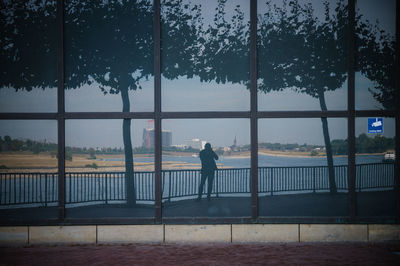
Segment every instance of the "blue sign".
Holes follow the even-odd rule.
[[[383,133],[383,118],[368,118],[368,133]]]

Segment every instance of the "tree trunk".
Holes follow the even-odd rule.
[[[329,181],[330,193],[333,194],[337,193],[337,189],[335,179],[335,172],[334,168],[332,151],[329,133],[328,126],[328,122],[326,117],[321,117],[322,126],[323,132],[326,151],[328,165]],[[324,96],[324,92],[320,92],[319,95],[319,100],[322,112],[323,111],[327,111],[327,108]]]
[[[132,206],[136,204],[136,194],[134,180],[134,173],[133,156],[131,136],[131,119],[123,119],[123,139],[125,155],[125,187],[127,202],[127,206]],[[130,104],[128,90],[128,86],[124,86],[124,88],[120,88],[123,106],[123,112],[130,112]]]

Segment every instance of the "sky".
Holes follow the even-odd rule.
[[[214,82],[200,82],[199,78],[189,79],[183,77],[173,80],[162,79],[162,111],[248,111],[250,107],[250,94],[243,84],[218,84]],[[172,131],[173,144],[184,144],[187,139],[198,138],[209,141],[216,146],[227,146],[233,144],[233,140],[236,136],[239,145],[250,144],[250,124],[248,119],[183,119],[173,120],[162,120],[162,127]],[[259,124],[259,142],[265,142],[323,144],[322,129],[320,119],[260,119]],[[66,120],[66,144],[70,146],[91,147],[122,147],[122,120]],[[15,92],[13,88],[1,88],[0,93],[0,112],[57,112],[57,88],[35,89],[29,92],[23,91]],[[96,84],[85,85],[78,89],[65,91],[66,112],[95,112],[122,111],[121,95],[103,95]],[[258,95],[259,111],[271,111],[320,110],[319,101],[305,94],[299,94],[288,89],[282,91]],[[18,138],[29,138],[39,140],[57,141],[56,121],[10,121],[2,120],[0,124],[0,136],[8,135]],[[356,7],[371,21],[379,19],[381,27],[390,32],[395,33],[394,0],[377,1],[369,0],[359,0]],[[131,111],[152,112],[154,108],[154,86],[153,77],[141,84],[144,89],[130,92]],[[382,107],[373,99],[367,88],[374,86],[369,80],[357,72],[356,77],[356,110],[379,109]],[[340,89],[326,93],[328,110],[347,110],[347,82]],[[333,118],[328,120],[331,139],[347,137],[347,120],[342,118]],[[146,120],[133,120],[132,125],[133,146],[141,146],[143,129],[153,125]],[[394,119],[384,119],[385,135],[392,137],[394,133]],[[356,123],[356,135],[366,132],[366,118],[357,118]],[[205,13],[213,12],[215,6],[205,3],[210,1],[201,0]],[[313,1],[317,16],[323,11],[320,1]],[[247,0],[229,2],[228,8],[232,9],[233,5],[247,3]],[[249,9],[247,5],[243,10],[248,20]],[[261,13],[264,0],[257,2]],[[205,21],[212,19],[213,15],[206,15]]]

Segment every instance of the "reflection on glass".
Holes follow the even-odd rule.
[[[162,111],[224,111],[249,110],[250,94],[247,88],[249,81],[249,13],[250,1],[244,0],[221,0],[217,1],[199,0],[161,0],[161,16],[162,22],[161,26],[162,78]]]
[[[178,120],[163,120],[162,164],[162,183],[163,217],[243,217],[251,215],[250,194],[250,131],[248,119],[182,119]]]
[[[321,119],[314,118],[294,119],[263,119],[259,120],[258,160],[259,164],[258,175],[258,185],[260,216],[347,216],[347,193],[348,189],[347,172],[347,120],[343,118]],[[330,126],[328,131],[328,121]]]
[[[109,217],[153,217],[154,210],[148,207],[154,205],[154,147],[148,146],[145,131],[152,121],[136,120],[66,120],[66,198],[67,216],[76,218]],[[150,142],[155,143],[151,138]]]
[[[0,11],[1,30],[0,41],[0,112],[52,112],[56,111],[57,62],[56,53],[56,0],[47,0],[45,1],[2,1]]]
[[[153,111],[153,83],[149,80],[153,74],[153,12],[152,1],[148,0],[118,1],[97,1],[87,2],[67,0],[65,4],[65,79],[66,111]]]
[[[395,48],[396,0],[378,1],[374,1],[360,0],[356,2],[357,36],[356,40],[357,44],[357,62],[355,90],[356,96],[356,109],[362,110],[369,109],[396,109],[395,98],[395,81],[396,77],[395,56]]]
[[[346,51],[347,39],[347,1],[343,0],[317,1],[298,0],[290,1],[274,1],[258,0],[258,105],[260,110],[328,110],[346,109],[347,87],[347,55]]]
[[[56,121],[45,121],[39,120],[31,121],[17,120],[19,121],[8,120],[4,121],[0,121],[0,220],[5,221],[8,219],[14,220],[19,219],[37,220],[52,219],[57,218],[58,193],[57,134]]]
[[[358,209],[358,215],[363,216],[396,216],[396,204],[394,188],[395,168],[395,118],[382,117],[373,117],[371,118],[356,118],[356,186]]]

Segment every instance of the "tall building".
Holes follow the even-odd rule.
[[[143,130],[143,139],[142,146],[148,148],[154,148],[154,128],[146,128],[144,129]],[[162,130],[162,146],[171,146],[172,144],[172,132],[169,130]]]

